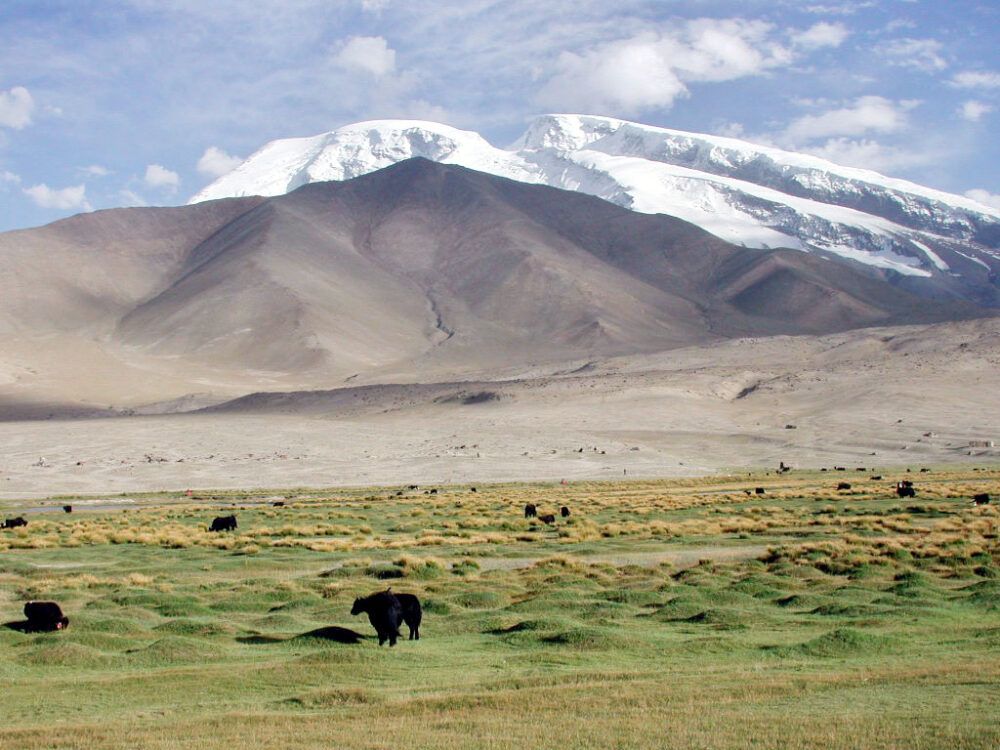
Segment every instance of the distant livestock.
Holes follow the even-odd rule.
[[[69,618],[65,616],[57,603],[49,601],[29,601],[24,606],[24,614],[27,620],[27,630],[32,631],[42,631],[47,632],[65,629],[69,623]]]
[[[7,529],[11,529],[24,526],[27,526],[27,521],[22,517],[6,518],[2,527],[2,528]]]
[[[272,507],[284,507],[285,505],[284,501],[276,501],[272,503]]]
[[[883,479],[882,475],[874,475],[870,477],[870,480],[876,481],[881,480]]]
[[[564,518],[569,517],[570,515],[570,511],[568,507],[563,505],[560,509],[560,515]]]
[[[409,640],[420,640],[419,629],[422,619],[422,609],[418,597],[412,594],[400,593],[394,593],[387,591],[387,593],[391,593],[395,596],[400,605],[401,617],[408,627],[409,631]]]
[[[402,607],[397,597],[387,590],[375,593],[365,597],[355,599],[351,612],[355,616],[362,613],[367,613],[370,623],[376,629],[380,647],[388,640],[390,647],[395,646],[399,633],[399,626],[402,619]]]
[[[902,497],[916,497],[916,492],[911,482],[907,480],[897,482],[896,491],[897,496]]]
[[[766,490],[762,487],[756,487],[754,491],[756,495],[764,495]]]
[[[230,515],[228,516],[216,517],[213,521],[209,529],[210,532],[233,531],[237,530],[237,520],[235,515]]]
[[[973,496],[973,504],[977,506],[986,505],[990,503],[990,495],[987,493],[980,493]]]
[[[555,515],[551,514],[539,515],[537,519],[544,523],[549,525],[554,524],[556,519]]]
[[[65,505],[64,504],[63,509],[65,513],[72,513],[72,506],[70,505]]]
[[[537,509],[535,505],[530,503],[525,505],[524,512],[524,516],[527,520],[527,518],[532,518],[537,516]]]
[[[850,490],[852,486],[850,483],[844,482],[840,482],[837,487],[838,490]]]

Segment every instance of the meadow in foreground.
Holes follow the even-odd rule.
[[[0,532],[0,622],[17,623],[25,599],[57,599],[72,620],[65,633],[34,634],[0,626],[1,748],[115,747],[580,748],[983,748],[1000,746],[1000,516],[995,505],[972,507],[973,493],[1000,494],[1000,470],[955,469],[908,475],[883,469],[884,478],[815,472],[640,482],[462,487],[383,489],[135,496],[122,510],[61,497],[41,505],[75,504],[73,514],[28,513],[29,526]],[[419,594],[426,611],[421,640],[379,649],[367,621],[349,616],[353,597],[387,587]],[[572,513],[551,527],[522,517],[528,501],[549,513],[566,504]],[[233,511],[240,521],[236,533],[209,534],[211,518]],[[893,481],[909,476],[919,488],[917,498],[896,498]],[[366,636],[351,645],[334,625]],[[7,516],[40,505],[7,503]],[[759,485],[766,495],[744,494]]]

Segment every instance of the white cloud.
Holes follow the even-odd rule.
[[[884,30],[891,33],[905,29],[913,29],[917,28],[917,23],[910,19],[894,19],[885,25]]]
[[[9,183],[19,184],[21,180],[19,176],[9,171],[5,170],[0,170],[0,184]]]
[[[918,149],[906,150],[890,146],[886,146],[870,139],[831,138],[820,145],[809,146],[801,149],[804,153],[815,155],[841,165],[867,169],[885,173],[932,164],[939,158],[939,154],[926,149]]]
[[[395,68],[395,60],[396,52],[388,46],[387,40],[382,37],[374,37],[356,36],[349,39],[334,58],[334,62],[342,68],[367,72],[378,78],[393,72]]]
[[[366,12],[377,13],[381,12],[389,4],[390,0],[361,0],[361,4],[362,10]]]
[[[100,177],[108,176],[111,173],[109,169],[101,165],[94,164],[79,169],[89,176]]]
[[[687,83],[724,81],[760,74],[766,70],[791,63],[792,53],[769,37],[773,26],[761,21],[697,19],[680,26],[670,25],[659,31],[644,31],[630,37],[596,45],[580,52],[563,51],[556,60],[554,74],[538,93],[537,100],[544,106],[581,111],[629,114],[651,108],[668,107],[679,97],[688,95]]]
[[[717,135],[725,137],[736,138],[743,138],[745,135],[745,128],[742,123],[734,122],[725,122],[715,128],[713,132]]]
[[[862,9],[873,6],[875,2],[846,2],[834,5],[828,4],[816,4],[804,7],[804,10],[809,13],[825,15],[852,15]]]
[[[886,133],[900,131],[907,123],[907,112],[918,104],[910,100],[896,102],[877,96],[865,96],[856,100],[852,105],[831,110],[815,115],[804,115],[791,122],[784,132],[781,140],[792,145],[828,137],[859,136],[872,131]]]
[[[201,173],[211,177],[218,178],[232,171],[243,162],[243,158],[230,155],[223,150],[212,146],[207,148],[197,163],[197,170]]]
[[[53,189],[42,183],[22,190],[40,207],[64,210],[75,209],[92,210],[85,194],[85,184],[59,189]]]
[[[171,192],[177,189],[180,182],[180,178],[178,174],[158,164],[150,164],[147,167],[144,177],[144,181],[147,186],[151,188],[165,188]]]
[[[963,103],[959,110],[959,114],[966,120],[973,122],[979,122],[985,114],[994,111],[994,106],[977,100],[970,100]]]
[[[925,72],[933,72],[941,70],[947,67],[948,63],[940,54],[943,45],[935,39],[925,39],[903,38],[893,40],[881,45],[878,51],[891,64],[903,67],[913,68]]]
[[[819,22],[804,31],[793,35],[792,39],[794,44],[805,49],[817,49],[827,47],[839,47],[851,33],[842,23],[835,23]]]
[[[955,75],[950,82],[951,85],[960,88],[1000,88],[1000,73],[992,71],[963,71]]]
[[[996,209],[1000,209],[1000,194],[993,194],[983,189],[972,189],[965,192],[965,196],[978,202]]]
[[[144,198],[133,191],[128,189],[124,189],[119,192],[119,200],[121,201],[121,205],[127,207],[144,207],[149,205],[147,201]]]
[[[22,129],[31,123],[31,118],[35,105],[33,98],[27,88],[18,86],[6,91],[0,91],[0,126],[16,129]]]

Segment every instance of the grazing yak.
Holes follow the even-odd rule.
[[[27,619],[27,630],[35,632],[42,631],[47,632],[65,629],[69,623],[69,618],[65,616],[57,603],[49,601],[29,601],[24,606],[24,614]]]
[[[213,521],[209,529],[210,532],[233,531],[237,530],[237,520],[235,515],[230,515],[228,516],[216,517]]]
[[[527,520],[527,518],[532,518],[537,516],[537,509],[535,505],[530,503],[525,505],[524,512],[524,516]]]
[[[973,504],[977,506],[986,505],[990,503],[990,495],[987,493],[980,493],[973,496]]]
[[[403,621],[408,626],[409,632],[409,640],[420,640],[419,629],[422,619],[422,610],[420,602],[416,595],[403,593],[393,593],[400,605],[401,615]],[[387,593],[392,593],[391,591],[387,589]]]
[[[851,485],[850,483],[844,482],[840,482],[837,487],[838,490],[850,490],[852,486]]]
[[[882,475],[872,475],[869,480],[876,481],[881,480],[883,479]]]
[[[756,495],[764,495],[766,490],[762,487],[756,487],[754,491]]]
[[[546,524],[550,525],[555,523],[556,518],[554,514],[546,514],[538,516],[538,520]]]
[[[904,481],[897,482],[896,493],[899,497],[915,497],[916,493],[911,481],[903,480]]]
[[[27,521],[22,517],[6,518],[2,527],[6,529],[11,529],[24,526],[27,526]]]
[[[560,509],[560,515],[564,518],[569,517],[570,515],[570,511],[568,507],[563,505]]]
[[[388,590],[375,593],[368,596],[355,599],[351,612],[354,617],[363,612],[368,614],[369,621],[377,633],[380,647],[388,640],[390,647],[395,646],[399,633],[399,626],[402,619],[402,608],[398,598]]]
[[[65,505],[64,504],[63,509],[65,513],[72,513],[72,505]]]

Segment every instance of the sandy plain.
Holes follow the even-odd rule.
[[[88,419],[45,419],[0,422],[0,497],[11,499],[67,494],[110,494],[162,490],[495,482],[520,480],[603,479],[700,475],[737,468],[776,468],[781,461],[800,469],[844,465],[849,468],[918,467],[965,462],[983,465],[999,461],[1000,438],[1000,322],[982,320],[942,325],[863,329],[836,335],[746,339],[638,356],[540,366],[444,383],[405,383],[405,373],[390,373],[328,391],[259,396],[200,412]]]

